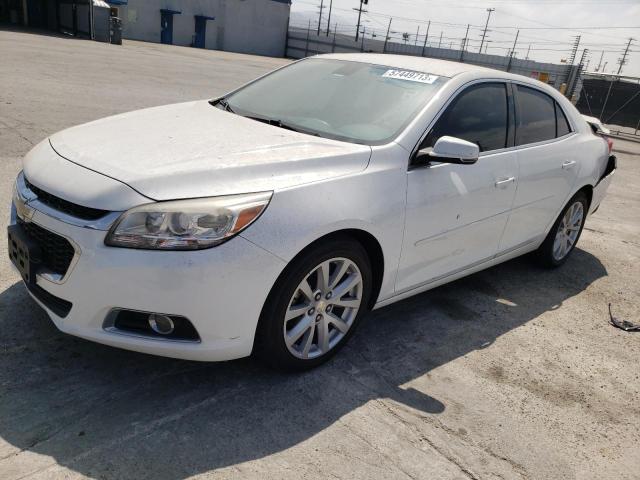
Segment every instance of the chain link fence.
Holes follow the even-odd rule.
[[[286,49],[286,57],[297,59],[313,55],[327,53],[373,52],[419,56],[467,63],[523,75],[531,78],[535,78],[560,90],[563,84],[568,84],[576,97],[579,95],[578,66],[569,66],[562,64],[543,63],[525,59],[520,59],[510,56],[495,55],[468,51],[464,49],[446,48],[441,45],[437,47],[426,43],[422,45],[389,41],[375,37],[366,37],[362,34],[356,42],[353,35],[340,34],[334,31],[327,33],[322,31],[319,36],[315,29],[290,26],[288,31]]]

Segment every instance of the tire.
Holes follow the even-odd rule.
[[[584,192],[578,192],[575,196],[571,198],[554,223],[547,236],[542,244],[535,253],[536,258],[539,264],[548,268],[556,268],[564,264],[577,244],[583,229],[589,206],[589,202],[587,196]],[[580,217],[579,225],[574,221],[578,212],[581,212]],[[564,233],[564,237],[559,237],[561,229]],[[566,228],[566,221],[569,220],[569,229]]]
[[[340,350],[353,334],[359,322],[369,309],[372,287],[372,269],[369,257],[362,244],[346,236],[326,241],[303,252],[290,263],[279,277],[271,291],[261,314],[256,334],[255,355],[276,369],[290,371],[300,371],[313,368],[327,361]],[[328,288],[319,288],[321,280],[319,272],[329,270]],[[309,288],[304,295],[304,281]],[[343,268],[345,273],[336,279]],[[344,321],[338,323],[336,317]],[[359,299],[358,308],[354,307]],[[285,335],[290,340],[285,342]],[[351,289],[343,290],[353,285]]]

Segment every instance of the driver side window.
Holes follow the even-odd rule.
[[[502,83],[483,83],[466,88],[447,108],[427,135],[420,148],[433,147],[438,139],[443,136],[452,136],[472,142],[478,145],[481,152],[495,150],[507,147],[508,137],[508,106],[506,85]]]

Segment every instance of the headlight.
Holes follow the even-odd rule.
[[[237,234],[257,219],[267,206],[272,196],[271,192],[235,195],[200,199],[160,202],[140,206],[123,213],[110,230],[105,239],[105,244],[110,246],[145,249],[176,250],[194,250],[212,247],[225,241]]]

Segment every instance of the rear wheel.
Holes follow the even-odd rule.
[[[366,252],[360,244],[348,238],[330,241],[301,255],[292,262],[278,280],[271,293],[262,313],[256,339],[256,350],[261,357],[275,367],[290,370],[302,370],[314,367],[328,360],[341,348],[353,333],[359,320],[368,309],[371,292],[372,278],[370,261]]]
[[[581,234],[588,209],[588,199],[584,192],[578,192],[568,203],[561,213],[551,229],[545,240],[536,253],[539,261],[542,265],[549,267],[557,267],[563,264],[567,259],[575,247]]]

